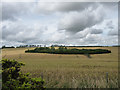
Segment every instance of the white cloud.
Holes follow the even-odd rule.
[[[118,18],[116,14],[117,10],[116,4],[114,3],[106,4],[108,3],[87,3],[83,2],[79,3],[60,3],[56,2],[58,3],[4,3],[3,8],[3,23],[2,27],[3,33],[3,44],[7,44],[8,46],[9,42],[12,45],[27,44],[48,44],[46,45],[55,44],[76,45],[110,45],[117,44],[117,38],[118,40],[117,33],[117,18]],[[113,12],[111,16],[110,13]]]

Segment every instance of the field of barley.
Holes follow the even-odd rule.
[[[45,86],[48,88],[96,88],[117,88],[118,86],[118,47],[78,47],[80,49],[84,48],[85,49],[95,49],[97,48],[102,49],[106,49],[111,50],[112,53],[106,54],[97,54],[91,55],[91,58],[86,57],[88,56],[82,55],[66,55],[54,54],[36,53],[25,53],[25,49],[26,51],[28,48],[16,48],[6,49],[2,49],[2,58],[13,59],[18,60],[16,61],[25,63],[25,66],[22,67],[22,72],[24,73],[28,73],[29,71],[31,77],[38,78],[42,76],[45,81]],[[69,47],[69,48],[73,48],[73,47]],[[33,49],[34,48],[30,48],[29,49]],[[74,47],[74,48],[78,48],[76,47]]]

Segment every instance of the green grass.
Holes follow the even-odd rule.
[[[43,76],[44,81],[45,80],[47,89],[48,88],[63,88],[67,87],[71,88],[78,88],[76,87],[83,88],[93,88],[97,87],[100,88],[104,88],[108,87],[108,88],[112,87],[113,88],[117,88],[118,82],[118,47],[80,47],[80,49],[84,49],[82,48],[89,49],[107,49],[112,51],[112,53],[107,54],[91,55],[92,58],[89,58],[83,55],[64,55],[56,54],[30,53],[24,53],[27,48],[5,49],[2,50],[2,57],[10,59],[14,59],[20,62],[26,63],[24,64],[26,65],[22,68],[22,72],[26,73],[29,72],[31,73],[31,77],[35,78],[39,78],[42,74]],[[106,72],[108,72],[108,84],[106,81]],[[71,46],[70,48],[72,48]],[[31,49],[33,49],[32,47]]]

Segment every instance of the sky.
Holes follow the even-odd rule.
[[[51,45],[55,44],[62,45],[76,45],[83,46],[85,45],[90,46],[88,45],[96,46],[103,45],[101,46],[112,45],[118,45],[118,3],[116,2],[2,2],[2,20],[0,20],[1,23],[2,21],[2,45],[11,46],[15,46],[24,45],[28,44],[28,45],[32,44]]]

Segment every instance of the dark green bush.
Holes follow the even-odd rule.
[[[51,49],[47,47],[39,47],[41,48],[36,48],[33,50],[28,50],[24,52],[35,53],[45,53],[58,54],[100,54],[107,53],[111,53],[111,51],[110,50],[102,49],[67,49],[67,47],[60,47],[57,49],[56,49],[53,47],[51,47]]]
[[[7,90],[5,89],[10,90],[16,90],[20,89],[21,90],[25,89],[34,90],[32,89],[37,90],[42,90],[46,89],[44,87],[44,80],[40,79],[38,80],[37,78],[37,80],[33,78],[29,78],[28,76],[30,75],[28,73],[26,74],[21,73],[20,71],[20,67],[25,65],[25,64],[17,62],[18,61],[13,60],[3,59],[2,62],[2,90]]]

